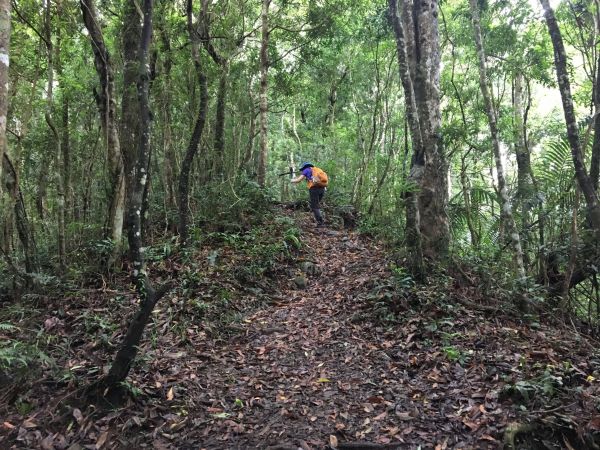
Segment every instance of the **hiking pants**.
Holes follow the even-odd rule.
[[[310,207],[318,224],[323,224],[324,220],[320,208],[320,203],[323,197],[325,192],[325,188],[321,188],[314,187],[309,189],[310,203]]]

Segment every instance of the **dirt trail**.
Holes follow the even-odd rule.
[[[444,363],[443,371],[449,373],[451,379],[446,380],[437,364],[424,364],[402,351],[415,335],[413,326],[401,331],[381,328],[370,320],[373,292],[386,284],[390,277],[386,256],[378,245],[343,231],[315,230],[302,218],[303,224],[303,241],[310,253],[307,259],[316,262],[315,274],[308,276],[307,287],[282,290],[282,301],[247,318],[244,322],[244,333],[223,345],[197,375],[207,381],[203,410],[194,412],[197,423],[207,423],[187,436],[191,441],[202,442],[203,448],[265,448],[278,445],[282,448],[322,449],[332,445],[358,441],[385,444],[397,444],[399,448],[416,448],[415,444],[429,446],[455,444],[461,442],[457,433],[466,429],[456,411],[486,402],[486,392],[478,392],[478,402],[468,398],[446,408],[444,396],[434,393],[440,384],[453,383],[455,388],[471,393],[472,386],[460,387],[460,383],[467,381],[464,368],[457,364]],[[493,437],[482,433],[477,447],[497,446]],[[412,365],[425,370],[411,374],[404,369]],[[431,408],[431,403],[440,402],[441,408]],[[434,394],[427,398],[432,385]]]
[[[291,448],[322,448],[330,443],[329,435],[348,436],[354,439],[356,434],[367,436],[374,428],[381,429],[386,408],[384,397],[385,374],[372,361],[386,359],[377,343],[371,342],[361,325],[350,323],[354,312],[351,306],[357,297],[368,292],[368,286],[385,274],[385,255],[376,245],[360,241],[355,235],[326,229],[312,229],[310,223],[304,223],[303,243],[309,250],[308,263],[298,263],[310,272],[306,276],[307,286],[281,290],[282,300],[270,308],[262,310],[244,320],[245,333],[229,342],[213,363],[205,366],[199,376],[214,381],[205,388],[222,402],[223,408],[208,408],[211,412],[226,408],[232,415],[220,423],[214,423],[200,432],[198,442],[204,442],[203,448],[264,448],[270,445],[287,445]],[[364,422],[369,416],[375,423]],[[227,405],[237,405],[232,411]]]

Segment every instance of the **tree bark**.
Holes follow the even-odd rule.
[[[6,133],[7,117],[9,98],[9,93],[8,89],[9,83],[9,55],[10,45],[11,23],[11,0],[0,0],[0,161],[3,161],[3,156],[7,146]],[[2,175],[2,164],[0,164],[0,180]],[[0,182],[0,195],[2,188]]]
[[[51,2],[46,2],[44,19],[45,39],[47,51],[47,78],[48,86],[47,91],[45,119],[50,131],[50,136],[49,140],[54,139],[55,153],[55,164],[56,166],[55,175],[57,182],[57,239],[59,270],[63,274],[66,270],[65,206],[65,196],[62,157],[63,156],[60,136],[53,118],[54,100],[54,71],[56,62],[57,73],[61,76],[62,72],[60,66],[59,55],[60,49],[56,47],[56,54],[52,41]],[[56,42],[60,42],[59,38]]]
[[[470,152],[466,152],[461,159],[461,169],[460,176],[463,199],[465,207],[465,215],[471,239],[471,244],[475,250],[479,249],[479,236],[473,222],[471,197],[470,192],[470,186],[467,174],[466,158]]]
[[[260,59],[260,91],[259,96],[260,118],[260,149],[257,174],[258,174],[258,183],[261,187],[265,187],[267,162],[268,154],[268,100],[267,96],[269,63],[268,56],[269,33],[268,24],[268,12],[270,4],[270,0],[263,0],[261,14],[261,36]]]
[[[169,212],[176,210],[177,206],[176,181],[175,170],[177,157],[174,149],[172,135],[171,98],[171,75],[172,61],[170,40],[164,23],[160,30],[160,36],[163,47],[162,53],[165,58],[163,63],[164,77],[164,88],[161,93],[163,98],[163,107],[161,108],[163,115],[163,146],[165,154],[164,165],[164,174],[166,198],[166,209],[170,217]]]
[[[560,30],[552,8],[547,0],[540,0],[544,11],[544,15],[554,49],[554,59],[558,83],[562,101],[568,138],[577,181],[586,202],[588,215],[597,243],[600,238],[600,207],[593,182],[586,170],[583,157],[570,87],[570,82],[567,67],[567,58]]]
[[[522,73],[517,73],[514,78],[513,111],[514,144],[517,162],[518,176],[517,195],[521,209],[523,234],[529,228],[531,205],[531,199],[534,194],[534,189],[531,174],[531,160],[529,150],[525,142],[525,138],[523,116],[523,77]]]
[[[133,267],[133,278],[139,295],[141,299],[140,307],[132,321],[106,378],[102,380],[101,386],[112,388],[116,386],[126,378],[138,351],[139,344],[154,307],[160,298],[170,289],[170,285],[165,285],[155,291],[147,275],[143,252],[142,217],[143,200],[146,183],[148,183],[148,171],[150,152],[150,130],[149,89],[150,74],[148,60],[148,52],[150,45],[152,30],[152,0],[144,0],[143,11],[144,15],[139,47],[137,71],[139,75],[137,85],[138,89],[139,121],[139,144],[131,175],[135,180],[128,185],[132,188],[129,199],[128,210],[128,239]]]
[[[109,179],[111,191],[109,199],[108,236],[114,244],[114,250],[109,257],[108,266],[112,266],[120,254],[122,243],[122,234],[125,209],[125,174],[118,130],[116,108],[116,100],[113,70],[110,55],[104,42],[93,0],[80,0],[80,4],[84,22],[90,36],[94,58],[95,68],[98,75],[101,89],[95,94],[100,116],[107,152]]]
[[[594,82],[593,94],[594,112],[594,136],[591,159],[590,170],[590,178],[594,189],[598,196],[598,188],[600,176],[600,51],[598,51],[598,56],[596,64],[596,74]],[[597,24],[600,26],[600,1],[596,1]]]
[[[208,105],[208,94],[207,79],[203,71],[199,51],[199,36],[193,24],[192,9],[192,0],[188,0],[187,5],[187,22],[191,43],[192,55],[200,89],[200,98],[198,114],[185,156],[182,162],[179,177],[179,232],[181,244],[186,246],[189,235],[188,224],[189,204],[189,177],[191,170],[193,161],[196,155],[206,120]]]
[[[484,101],[491,136],[498,182],[498,187],[501,205],[501,216],[506,227],[509,233],[509,237],[513,250],[517,273],[521,279],[525,279],[526,275],[523,260],[523,253],[519,234],[513,217],[511,201],[509,197],[505,179],[500,147],[495,107],[494,107],[488,85],[487,74],[485,63],[485,55],[481,30],[479,11],[477,0],[470,0],[470,5],[478,59],[480,87]]]
[[[27,216],[24,200],[19,184],[19,178],[14,166],[6,153],[4,153],[2,163],[3,169],[2,176],[3,184],[10,196],[13,204],[14,214],[17,229],[17,233],[22,246],[25,258],[25,266],[26,272],[30,274],[37,271],[36,250],[34,235]]]
[[[123,53],[123,83],[121,103],[121,117],[119,128],[120,145],[126,182],[125,196],[126,202],[125,211],[130,209],[128,204],[131,200],[131,193],[133,192],[135,179],[132,175],[137,157],[139,143],[140,125],[141,119],[139,115],[140,111],[137,89],[139,62],[138,55],[141,32],[141,24],[142,18],[135,1],[126,1],[124,4],[121,37]],[[129,224],[125,223],[125,229],[129,229]]]
[[[447,253],[449,242],[449,223],[447,213],[448,194],[447,189],[448,166],[442,147],[439,83],[440,63],[440,53],[438,31],[438,5],[436,0],[407,0],[402,2],[402,11],[398,7],[397,0],[389,0],[390,11],[396,38],[399,69],[405,96],[407,120],[409,126],[413,151],[409,178],[415,190],[407,193],[407,240],[413,248],[415,269],[423,272],[423,262],[418,262],[424,255],[434,260],[442,259]]]
[[[229,71],[229,65],[228,61],[224,60],[221,66],[221,71],[219,79],[219,85],[217,94],[217,98],[215,116],[214,154],[215,160],[217,163],[215,173],[217,177],[224,179],[225,161],[224,148],[225,150],[225,142],[224,138],[225,130],[225,108],[227,96],[228,79]]]

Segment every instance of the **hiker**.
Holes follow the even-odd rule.
[[[292,183],[297,184],[306,178],[309,191],[310,207],[317,223],[317,227],[321,227],[325,226],[323,216],[320,207],[320,203],[324,195],[328,181],[328,175],[321,169],[308,162],[304,162],[300,168],[300,175],[291,179]]]

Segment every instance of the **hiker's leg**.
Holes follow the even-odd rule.
[[[320,200],[323,195],[323,188],[314,188],[309,190],[310,200],[310,206],[316,221],[319,225],[324,223],[320,208]]]

